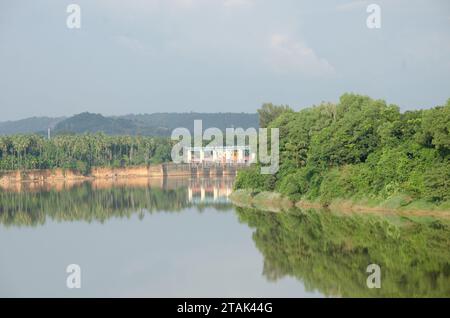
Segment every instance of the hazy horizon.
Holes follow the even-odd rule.
[[[296,110],[325,101],[336,102],[344,92],[353,92],[398,105],[402,110],[433,107],[444,104],[450,95],[450,1],[393,1],[331,0],[318,3],[314,1],[196,0],[134,0],[123,2],[116,0],[38,1],[3,1],[0,5],[0,102],[2,109],[1,122],[32,117],[62,117],[87,111],[108,116],[164,112],[240,112],[253,113],[265,102],[289,105]],[[66,27],[67,7],[71,2],[81,6],[81,29],[70,29]],[[381,29],[370,29],[366,27],[367,5],[377,3],[381,9]]]
[[[22,118],[6,120],[0,120],[0,122],[11,122],[23,120],[33,118],[49,118],[53,119],[60,118],[68,118],[76,116],[85,113],[93,114],[97,115],[101,115],[104,117],[119,117],[132,116],[144,115],[167,114],[187,114],[191,113],[208,114],[248,114],[252,115],[258,112],[237,112],[239,111],[233,112],[198,112],[194,111],[190,112],[189,111],[183,112],[182,111],[178,112],[163,112],[141,113],[129,113],[114,115],[98,113],[87,111],[81,111],[81,112],[70,114],[58,116],[49,116],[45,115],[39,116],[31,116]]]

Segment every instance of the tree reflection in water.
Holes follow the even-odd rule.
[[[18,188],[11,188],[0,190],[0,224],[7,226],[32,226],[44,224],[47,218],[57,221],[68,221],[83,220],[88,222],[97,221],[102,222],[113,217],[129,217],[134,214],[138,214],[141,219],[148,213],[161,212],[178,212],[194,206],[200,211],[209,206],[219,210],[230,210],[232,207],[226,196],[231,192],[233,179],[229,178],[206,179],[172,178],[150,179],[142,178],[133,181],[127,180],[112,181],[108,180],[97,180],[93,182],[82,182],[69,185],[65,184],[58,186],[45,184],[39,186],[18,184]]]
[[[308,290],[316,290],[328,296],[359,297],[402,297],[406,296],[429,297],[450,297],[450,227],[449,220],[426,217],[385,216],[361,214],[341,214],[315,210],[302,211],[296,210],[280,213],[265,212],[235,207],[240,222],[254,229],[253,240],[264,258],[263,274],[267,280],[275,281],[288,275],[302,281]],[[0,190],[0,223],[4,226],[35,226],[44,224],[48,219],[56,221],[69,221],[104,222],[112,217],[127,218],[137,214],[141,219],[148,214],[157,212],[172,213],[195,207],[199,212],[210,206],[219,211],[231,211],[234,207],[225,199],[232,187],[232,180],[227,179],[207,180],[184,179],[156,180],[144,179],[138,182],[84,182],[66,187],[27,187],[19,189]],[[381,289],[370,289],[366,287],[367,266],[373,263],[381,266]]]
[[[347,215],[315,210],[302,211],[296,210],[284,213],[261,212],[246,208],[237,208],[239,220],[254,229],[253,240],[264,257],[263,275],[269,280],[275,281],[285,276],[290,276],[303,281],[307,290],[317,290],[328,296],[359,297],[450,297],[450,229],[448,220],[441,220],[430,218],[391,217],[372,215]],[[366,285],[366,280],[369,274],[365,270],[372,262],[381,266],[381,289],[369,289]]]

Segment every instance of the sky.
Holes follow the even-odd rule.
[[[400,106],[402,110],[433,107],[444,103],[450,96],[450,1],[414,1],[409,0],[371,1],[352,0],[332,1],[266,0],[39,0],[1,0],[0,8],[0,121],[13,120],[34,116],[67,116],[86,111],[112,115],[161,112],[253,112],[265,102],[290,105],[293,109],[301,109],[324,101],[337,102],[343,93],[352,92],[372,96]],[[74,3],[81,7],[81,27],[73,30],[67,27],[67,6]],[[374,2],[381,8],[381,28],[368,28],[366,22],[368,16],[367,7]]]

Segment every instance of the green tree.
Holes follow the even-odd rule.
[[[280,115],[284,112],[288,111],[292,111],[290,107],[286,105],[282,105],[278,106],[271,103],[264,103],[261,108],[257,110],[257,111],[259,115],[259,125],[261,128],[265,128],[274,120]]]

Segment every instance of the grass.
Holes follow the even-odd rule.
[[[360,198],[362,197],[347,199],[333,199],[328,208],[333,209],[352,210],[356,208],[356,210],[361,210],[365,208],[374,210],[378,209],[388,211],[395,211],[438,212],[450,212],[450,202],[445,202],[438,205],[434,203],[423,200],[414,200],[409,196],[401,194],[396,194],[384,200],[380,198]],[[277,212],[290,209],[295,205],[299,206],[303,205],[320,206],[319,201],[302,200],[295,202],[279,193],[266,191],[258,192],[246,189],[241,189],[233,192],[230,198],[235,205],[246,207],[253,207],[260,210],[271,211]]]

